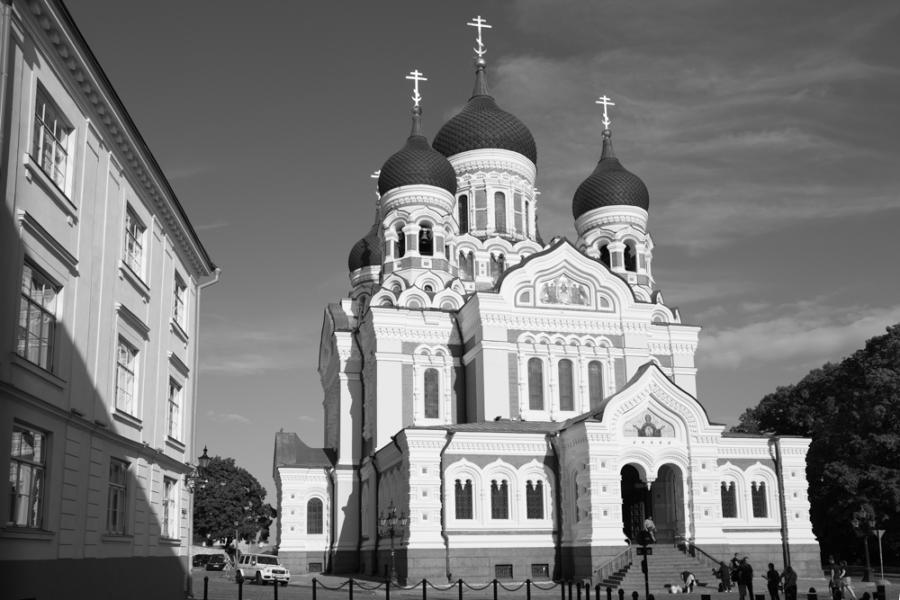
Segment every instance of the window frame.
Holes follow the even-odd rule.
[[[474,521],[475,517],[474,489],[475,485],[472,478],[462,475],[454,479],[454,516],[455,520]],[[462,496],[464,503],[461,507],[460,500]],[[468,516],[465,516],[465,512],[468,512]]]
[[[320,498],[316,496],[307,500],[306,505],[306,531],[307,535],[320,535],[324,534],[325,528],[325,520],[324,501]],[[318,511],[317,516],[312,509],[315,505]],[[312,519],[316,516],[316,520]]]
[[[162,525],[161,529],[162,537],[169,539],[179,539],[178,530],[179,525],[178,516],[178,483],[176,479],[164,475],[163,480],[162,513]]]
[[[35,89],[32,133],[33,139],[30,147],[30,151],[36,165],[56,188],[68,198],[71,192],[74,171],[73,164],[73,153],[76,129],[44,85],[39,81]],[[47,147],[45,143],[48,134],[51,138],[50,169],[45,163]],[[52,127],[48,126],[47,107],[54,113]],[[61,173],[56,159],[60,152],[64,157]],[[68,128],[62,141],[56,131],[58,125],[60,130]]]
[[[544,481],[539,478],[528,478],[525,482],[525,515],[527,520],[545,520],[545,508]],[[533,509],[538,509],[539,514],[533,517]]]
[[[490,506],[490,518],[492,521],[499,520],[508,520],[511,518],[510,503],[510,479],[501,475],[490,478],[489,496]]]
[[[29,529],[42,530],[44,522],[47,472],[47,456],[49,448],[49,433],[19,421],[13,421],[11,440],[15,443],[17,429],[21,434],[32,433],[40,443],[31,442],[32,456],[38,455],[31,461],[20,454],[16,455],[16,448],[10,449],[10,477],[15,467],[15,483],[9,494],[10,505],[5,526],[20,529]],[[29,489],[27,495],[20,492],[21,474],[24,468],[28,471],[33,471],[27,483]],[[17,521],[21,512],[25,517],[24,522]],[[22,498],[28,498],[28,505],[21,503]],[[21,443],[18,450],[21,452]]]
[[[574,412],[576,409],[576,393],[575,370],[575,362],[568,358],[562,358],[557,361],[557,376],[558,406],[560,412]],[[568,375],[567,379],[568,395],[568,408],[563,406],[564,394],[564,388],[563,365],[568,364]]]
[[[544,368],[544,361],[541,357],[533,356],[526,361],[527,384],[528,398],[528,411],[543,411],[547,410],[546,403]],[[540,367],[537,373],[533,372],[532,368],[533,364]],[[540,406],[535,406],[535,402],[538,398],[539,393]]]
[[[174,278],[173,307],[173,322],[179,326],[183,332],[187,330],[188,317],[187,308],[187,293],[188,287],[181,275],[176,272]]]
[[[122,262],[136,275],[143,281],[145,276],[146,262],[146,252],[147,226],[134,209],[129,202],[126,206],[124,221],[124,232],[122,256]]]
[[[128,481],[130,462],[110,456],[108,481],[107,508],[107,520],[106,531],[108,535],[121,536],[128,535],[129,530],[128,526],[129,506]],[[121,475],[121,481],[113,476]]]
[[[469,232],[469,209],[468,194],[462,194],[458,197],[457,204],[458,222],[460,234],[465,234]]]
[[[115,399],[114,397],[115,410],[138,419],[139,411],[138,382],[140,363],[140,349],[120,334],[117,339],[116,358]],[[125,389],[121,384],[121,376],[122,370],[130,376],[130,389]],[[130,365],[121,362],[123,348],[128,351],[131,357]],[[123,406],[127,403],[121,401],[123,389],[128,393],[128,406]]]
[[[739,519],[738,498],[738,489],[737,482],[732,479],[722,479],[720,482],[720,499],[722,515],[722,519]],[[729,509],[734,513],[730,515],[726,514],[726,499],[730,502]]]
[[[19,314],[16,329],[16,342],[15,353],[21,358],[48,372],[53,373],[56,347],[56,330],[59,319],[59,309],[62,286],[32,262],[27,259],[23,262],[19,300]],[[29,356],[30,340],[33,333],[31,329],[31,317],[35,310],[39,319],[38,350],[37,363]],[[42,279],[42,289],[40,302],[33,296],[35,279]],[[47,289],[53,291],[52,309],[45,306]],[[25,288],[27,275],[29,288],[27,295]],[[22,322],[23,314],[26,318],[23,326]],[[46,325],[46,343],[44,336],[45,332],[44,325]],[[46,346],[46,353],[40,350]]]
[[[168,388],[166,429],[168,438],[182,443],[183,431],[183,402],[184,386],[173,377],[170,376]],[[173,387],[176,392],[173,394]]]
[[[765,479],[759,478],[751,481],[750,488],[750,497],[751,511],[750,515],[752,519],[769,519],[768,485]],[[757,513],[762,511],[762,515]]]

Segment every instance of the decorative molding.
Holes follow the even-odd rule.
[[[150,299],[150,288],[144,281],[141,276],[136,273],[122,260],[120,260],[119,269],[120,278],[128,281],[142,298],[145,303],[148,303]]]
[[[23,164],[26,168],[26,179],[29,181],[36,180],[58,206],[67,215],[67,221],[70,226],[74,226],[78,221],[78,209],[65,192],[58,187],[29,153],[25,153],[23,157]]]
[[[122,303],[116,303],[115,306],[116,311],[121,319],[134,330],[138,332],[141,337],[145,340],[149,340],[149,335],[151,328],[145,322]]]
[[[78,259],[74,256],[48,232],[39,223],[31,214],[22,209],[16,209],[16,217],[20,226],[29,232],[31,236],[60,260],[73,276],[78,276]]]
[[[171,351],[167,353],[170,364],[182,375],[186,378],[188,377],[190,372],[190,368],[184,363],[178,355]]]

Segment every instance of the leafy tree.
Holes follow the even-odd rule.
[[[202,539],[213,541],[222,540],[229,546],[236,538],[245,541],[256,541],[258,534],[261,540],[268,539],[270,525],[276,515],[275,509],[265,501],[266,491],[254,476],[245,469],[237,466],[233,458],[215,457],[210,459],[208,467],[202,470],[195,489],[194,508],[194,532]]]
[[[883,540],[886,561],[900,558],[900,411],[900,324],[887,328],[887,334],[869,339],[863,348],[836,364],[829,363],[810,372],[798,383],[777,389],[763,398],[757,407],[746,409],[734,431],[804,436],[812,439],[807,464],[813,530],[819,539],[824,554],[860,561],[864,549],[850,523],[853,513],[863,506],[870,507],[876,516],[876,527],[887,530]]]

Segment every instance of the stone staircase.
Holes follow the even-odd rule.
[[[660,598],[662,594],[667,594],[666,584],[683,585],[681,574],[684,570],[692,572],[698,582],[708,584],[704,587],[695,585],[694,592],[695,597],[701,593],[716,593],[718,582],[711,572],[712,567],[668,544],[663,543],[649,546],[654,553],[648,557],[648,576],[650,593]],[[641,561],[642,557],[635,555],[632,564],[627,569],[608,578],[602,585],[623,589],[628,599],[633,591],[638,591],[643,599],[645,589],[644,576],[641,570]]]

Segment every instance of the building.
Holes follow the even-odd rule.
[[[0,117],[2,209],[0,213],[0,426],[0,456],[10,467],[10,493],[0,496],[0,573],[6,598],[154,598],[184,595],[191,526],[191,500],[185,485],[186,463],[198,454],[193,446],[200,290],[217,272],[162,171],[63,4],[57,0],[3,0],[0,24]]]
[[[318,365],[324,392],[324,448],[309,448],[295,433],[276,433],[274,467],[278,500],[280,557],[295,570],[398,575],[405,579],[590,578],[638,539],[646,516],[654,516],[660,541],[688,540],[725,561],[739,550],[756,565],[781,561],[784,550],[800,574],[816,574],[821,556],[810,525],[805,462],[809,439],[733,435],[711,421],[697,397],[695,355],[701,328],[687,324],[655,285],[652,266],[655,248],[648,227],[650,196],[641,178],[626,170],[614,153],[605,97],[601,158],[571,199],[577,239],[543,242],[537,228],[536,144],[525,124],[499,107],[488,91],[485,60],[478,56],[473,94],[464,108],[441,127],[430,146],[422,131],[416,91],[411,137],[381,168],[373,228],[349,251],[349,296],[325,308]],[[393,514],[406,520],[390,527]]]

